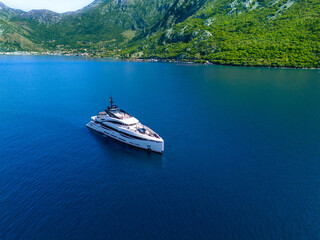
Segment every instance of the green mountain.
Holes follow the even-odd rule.
[[[302,0],[298,1],[290,0],[211,0],[204,1],[178,0],[169,11],[170,15],[164,16],[168,19],[162,20],[155,32],[151,31],[147,36],[141,35],[134,39],[129,49],[124,52],[124,56],[134,56],[135,52],[140,52],[140,56],[147,58],[179,59],[189,61],[197,61],[201,62],[208,61],[219,64],[258,66],[316,67],[320,67],[320,2],[316,0]]]
[[[4,20],[0,24],[0,31],[3,31],[0,41],[0,51],[9,50],[7,51],[25,50],[29,51],[38,48],[53,51],[64,50],[79,52],[104,53],[109,50],[117,52],[117,48],[127,42],[134,37],[137,32],[142,32],[149,28],[159,21],[171,6],[172,0],[97,0],[88,6],[78,11],[61,14],[56,13],[46,10],[35,10],[27,12],[11,9],[1,3],[0,16],[0,20]],[[28,40],[32,45],[26,45],[20,38],[22,37]],[[20,34],[11,40],[10,40],[13,33]]]
[[[20,16],[25,12],[18,10],[11,9],[6,6],[0,2],[0,51],[13,51],[28,50],[41,51],[41,48],[32,42],[30,38],[32,34],[32,30],[28,26],[24,24],[19,24],[12,21],[12,17],[13,18]]]
[[[54,15],[46,13],[42,19],[32,13],[32,19],[30,19],[29,26],[37,32],[34,36],[33,41],[43,45],[46,48],[51,50],[64,49],[72,50],[73,49],[85,51],[91,50],[94,53],[102,53],[109,50],[116,51],[118,47],[134,37],[137,32],[143,31],[156,23],[165,13],[170,7],[170,0],[151,0],[147,1],[143,0],[110,0],[106,1],[98,0],[80,11],[58,15]]]
[[[15,51],[19,50],[34,51],[55,51],[69,53],[84,53],[101,56],[121,56],[127,58],[154,58],[201,62],[207,61],[218,64],[225,64],[251,66],[320,67],[320,0],[97,0],[88,6],[78,11],[60,14],[45,10],[39,10],[27,12],[11,9],[0,3],[0,51]]]

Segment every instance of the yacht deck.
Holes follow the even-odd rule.
[[[120,109],[116,108],[117,109],[110,109],[106,110],[106,112],[109,116],[114,117],[118,119],[124,120],[125,119],[131,118],[132,116],[126,112]]]
[[[160,136],[148,127],[143,125],[140,123],[137,124],[128,126],[123,125],[121,126],[120,127],[120,128],[129,130],[133,132],[148,136],[153,137],[160,139]]]

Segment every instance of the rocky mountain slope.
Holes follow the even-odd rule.
[[[102,52],[108,49],[113,49],[134,37],[137,31],[143,31],[156,23],[161,19],[172,4],[172,0],[97,0],[88,6],[78,11],[61,14],[56,13],[46,10],[35,10],[27,12],[11,9],[1,3],[0,16],[0,28],[2,32],[0,42],[0,51],[9,50],[30,50],[38,48],[53,50],[65,50],[86,51],[90,48],[93,53],[97,51]],[[17,37],[12,41],[8,38],[15,33],[32,43],[32,46],[27,45]],[[16,46],[11,46],[13,42]]]
[[[98,0],[82,10],[55,16],[51,21],[39,22],[30,22],[30,24],[37,34],[34,36],[33,42],[42,43],[45,48],[53,50],[60,49],[80,49],[84,51],[98,52],[102,53],[109,50],[116,50],[122,44],[134,37],[137,32],[143,31],[156,23],[165,13],[171,7],[170,0],[104,0]]]
[[[266,66],[311,67],[320,67],[320,2],[316,0],[211,0],[204,1],[178,0],[169,11],[170,15],[165,22],[161,21],[158,29],[148,34],[147,41],[145,36],[135,38],[128,51],[124,52],[124,56],[134,56],[138,52],[140,56],[147,58],[179,59],[189,61],[197,61],[201,62],[208,61],[219,64]],[[176,17],[174,21],[170,21],[170,16],[187,16],[186,20]],[[188,4],[190,9],[196,9],[196,11],[191,11],[185,8]]]
[[[17,10],[11,9],[6,6],[0,2],[0,51],[18,51],[23,49],[39,51],[42,49],[30,40],[32,31],[29,27],[23,24],[18,24],[12,21],[11,19],[22,15],[24,12]]]

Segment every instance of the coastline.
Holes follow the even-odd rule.
[[[183,59],[179,59],[145,58],[125,58],[117,56],[109,56],[111,57],[101,56],[97,55],[97,56],[87,53],[82,53],[76,54],[68,53],[46,52],[34,52],[19,51],[15,52],[0,52],[0,56],[62,56],[83,57],[95,59],[115,59],[123,61],[134,62],[145,62],[152,63],[156,62],[169,63],[197,65],[217,65],[222,66],[245,67],[264,68],[285,69],[289,69],[312,70],[319,70],[320,67],[306,68],[299,67],[279,66],[257,65],[243,65],[215,63],[208,60],[201,60]]]
[[[245,67],[264,68],[284,69],[292,69],[311,70],[320,70],[320,66],[319,68],[314,67],[314,68],[291,67],[285,66],[278,66],[258,65],[242,65],[228,64],[224,64],[211,62],[207,60],[193,60],[187,59],[189,60],[177,59],[157,59],[153,58],[143,59],[138,59],[122,58],[118,58],[124,61],[135,62],[154,62],[173,63],[188,64],[207,65],[229,66],[238,67]]]

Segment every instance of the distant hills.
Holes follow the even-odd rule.
[[[172,0],[97,0],[88,6],[78,11],[61,14],[56,13],[46,10],[34,10],[29,12],[25,12],[8,8],[5,4],[0,4],[0,51],[39,51],[40,49],[52,51],[68,51],[81,52],[88,51],[93,54],[102,54],[109,50],[114,50],[134,37],[137,32],[141,32],[157,23],[171,6]]]
[[[0,3],[0,52],[15,51],[58,52],[78,54],[84,53],[94,56],[113,56],[129,58],[154,58],[201,62],[207,61],[218,64],[253,66],[320,67],[320,0],[167,0],[98,0],[78,11],[60,14],[45,10],[35,10],[28,12],[12,9]]]

